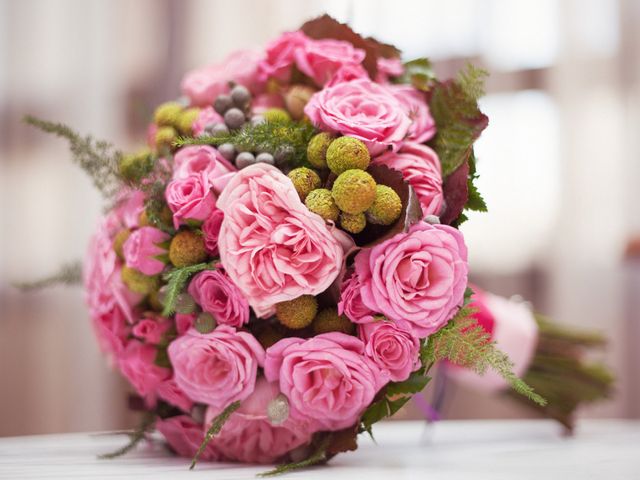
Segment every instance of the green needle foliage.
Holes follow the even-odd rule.
[[[175,309],[175,303],[179,294],[182,293],[190,277],[194,274],[212,267],[209,263],[201,263],[179,268],[175,268],[164,275],[164,280],[168,282],[166,286],[167,290],[164,302],[163,316],[168,317],[174,313]]]
[[[26,116],[23,121],[43,131],[66,139],[69,143],[74,162],[78,164],[92,179],[95,186],[105,198],[113,198],[122,185],[118,172],[118,166],[122,153],[114,148],[109,142],[96,140],[90,135],[83,137],[65,124],[46,121],[32,116]]]
[[[81,283],[82,279],[82,263],[79,261],[75,261],[61,266],[58,272],[44,278],[38,280],[26,282],[16,283],[15,287],[25,291],[39,290],[57,285],[73,285]]]
[[[314,127],[306,122],[284,121],[267,121],[253,125],[249,123],[239,130],[215,136],[203,136],[195,138],[178,138],[174,144],[178,146],[204,144],[217,146],[226,143],[232,143],[238,151],[266,152],[276,155],[283,149],[292,149],[291,155],[287,162],[293,165],[300,165],[306,161],[306,151],[308,143],[315,133]]]
[[[213,419],[212,423],[205,436],[204,439],[194,457],[190,466],[190,471],[194,468],[200,455],[201,455],[212,438],[220,432],[222,428],[233,412],[240,407],[240,402],[236,401],[227,406],[218,416]]]
[[[280,465],[272,470],[258,474],[259,477],[269,477],[287,473],[291,471],[306,468],[323,462],[327,460],[327,449],[331,440],[331,435],[327,435],[319,444],[317,448],[312,452],[310,456],[305,459],[298,462],[294,462]]]
[[[446,360],[472,370],[481,375],[491,368],[503,377],[514,391],[541,406],[546,405],[547,401],[533,390],[534,389],[513,373],[513,364],[506,354],[497,349],[495,343],[491,341],[490,336],[476,321],[472,316],[476,309],[468,307],[462,307],[450,322],[443,328],[428,338],[426,343],[421,350],[421,359],[424,365],[432,364],[437,361]]]
[[[129,433],[130,440],[127,444],[113,452],[97,456],[100,459],[112,459],[126,454],[133,449],[145,438],[146,434],[154,429],[156,415],[152,412],[145,412],[145,413],[139,426],[134,431]]]

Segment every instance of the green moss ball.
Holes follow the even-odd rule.
[[[363,142],[355,138],[344,136],[336,139],[331,142],[326,151],[326,163],[330,170],[337,175],[351,169],[356,169],[365,170],[368,166],[370,162],[370,155],[366,146]]]
[[[305,199],[305,204],[309,210],[319,215],[324,219],[336,222],[340,213],[340,211],[335,203],[330,190],[322,188],[312,190]]]
[[[375,199],[373,203],[366,212],[367,219],[371,223],[381,225],[389,225],[396,221],[399,217],[402,209],[402,203],[398,194],[391,188],[385,185],[377,185]]]
[[[335,181],[332,188],[332,194],[338,208],[344,212],[352,214],[362,213],[368,209],[374,201],[376,193],[376,183],[372,176],[363,170],[353,169],[341,173]]]
[[[318,174],[312,169],[305,167],[301,167],[293,169],[289,172],[288,176],[291,180],[301,200],[305,201],[306,197],[311,191],[319,188],[321,184],[321,180]]]
[[[307,147],[307,159],[312,166],[319,169],[327,168],[326,154],[327,150],[333,139],[329,133],[323,132],[313,136]]]
[[[313,330],[316,335],[331,332],[339,332],[347,334],[353,334],[355,325],[344,315],[339,315],[336,308],[328,308],[319,312],[313,321]]]
[[[179,268],[204,262],[207,258],[207,254],[202,236],[190,230],[184,230],[176,234],[171,241],[169,249],[169,259],[174,266]]]
[[[175,125],[179,132],[185,135],[191,135],[193,123],[197,120],[200,110],[197,108],[188,108],[181,112],[179,116]]]
[[[166,127],[159,127],[156,133],[155,138],[156,147],[159,148],[163,147],[172,148],[173,144],[177,137],[177,132],[175,128],[168,126]]]
[[[157,107],[154,114],[154,122],[159,126],[175,126],[181,113],[183,109],[182,105],[176,102],[166,102]]]
[[[346,231],[350,233],[355,234],[362,232],[367,225],[366,218],[364,213],[352,214],[344,213],[344,212],[340,214],[340,224],[342,228]]]
[[[313,295],[303,295],[292,300],[281,302],[276,304],[276,317],[281,324],[290,329],[301,329],[306,327],[312,323],[316,315],[318,307],[317,301]]]
[[[266,110],[262,115],[265,120],[269,122],[287,122],[291,120],[291,117],[287,111],[283,109],[279,108],[271,108]]]

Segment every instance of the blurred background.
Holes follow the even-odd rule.
[[[182,73],[194,67],[218,61],[236,48],[259,48],[282,31],[296,29],[305,19],[327,12],[359,32],[399,46],[406,59],[430,56],[440,76],[453,75],[468,59],[492,72],[482,106],[491,123],[477,144],[481,190],[489,206],[489,213],[472,215],[464,227],[476,283],[506,296],[518,293],[558,322],[603,330],[611,340],[604,357],[619,378],[615,399],[581,411],[588,417],[640,417],[640,218],[637,201],[640,182],[640,1],[628,0],[363,0],[359,1],[233,0],[0,0],[0,435],[93,430],[130,426],[133,417],[126,410],[124,382],[105,363],[92,336],[80,288],[59,288],[26,296],[11,288],[12,281],[38,278],[56,270],[61,263],[81,258],[101,211],[101,200],[82,173],[71,164],[65,143],[25,127],[20,120],[27,113],[67,123],[128,150],[144,143],[144,128],[154,105],[177,96]],[[446,418],[519,417],[530,413],[506,398],[490,398],[458,389],[448,395]]]

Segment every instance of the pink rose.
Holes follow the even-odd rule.
[[[118,217],[122,225],[127,228],[138,228],[140,216],[144,210],[144,206],[145,196],[143,192],[139,190],[130,190],[126,191],[122,191],[117,197],[118,199],[118,204],[113,213]]]
[[[337,430],[352,426],[372,401],[377,392],[386,382],[385,374],[381,371],[364,354],[364,343],[355,337],[336,332],[332,332],[307,339],[295,338],[286,338],[279,341],[267,350],[265,365],[265,378],[270,381],[278,381],[281,390],[288,398],[292,417],[317,422],[319,429]]]
[[[164,419],[158,418],[156,422],[156,428],[165,438],[172,450],[182,457],[193,458],[202,443],[205,434],[202,425],[195,423],[188,415],[180,415]],[[200,457],[201,460],[216,461],[220,459],[220,455],[210,441]]]
[[[361,250],[355,258],[356,272],[362,285],[360,290],[364,304],[373,310],[381,313],[419,338],[423,338],[435,332],[445,325],[462,302],[467,282],[468,267],[467,260],[467,250],[461,232],[451,227],[443,225],[432,225],[422,222],[412,226],[407,233],[400,233],[373,248]]]
[[[228,275],[244,294],[258,315],[265,314],[275,303],[296,298],[304,294],[316,295],[327,289],[338,275],[342,266],[344,255],[341,243],[329,229],[321,217],[309,211],[301,201],[290,179],[275,167],[260,162],[244,169],[234,176],[218,199],[218,206],[224,214],[218,242],[221,261]]]
[[[216,206],[215,196],[211,191],[207,173],[203,171],[198,175],[193,175],[183,179],[174,179],[168,185],[165,192],[165,197],[168,205],[173,214],[173,222],[176,229],[188,220],[203,221],[210,215]]]
[[[174,166],[173,179],[185,179],[191,176],[199,176],[204,172],[215,194],[219,194],[224,188],[237,169],[214,148],[207,145],[199,146],[188,146],[181,149],[175,154],[174,161]]]
[[[202,308],[206,312],[212,314],[218,323],[235,327],[240,327],[249,321],[249,305],[239,289],[231,281],[224,271],[218,270],[206,270],[197,274],[191,281],[188,288],[189,293]]]
[[[256,76],[258,64],[261,58],[260,53],[244,50],[233,52],[227,56],[223,62],[194,70],[188,72],[182,80],[181,87],[183,94],[189,97],[192,105],[203,107],[213,104],[214,100],[221,94],[229,91],[229,82],[234,82],[245,86],[253,91],[258,91],[259,87]]]
[[[156,389],[160,383],[170,377],[170,370],[159,366],[154,363],[156,358],[157,352],[156,347],[151,345],[142,343],[136,340],[131,340],[127,345],[122,355],[119,359],[119,366],[122,373],[140,395],[153,402],[155,401]]]
[[[189,330],[186,334],[173,341],[168,348],[169,357],[174,370],[174,378],[177,385],[194,401],[203,403],[222,409],[237,400],[243,400],[253,393],[258,367],[263,365],[265,352],[251,333],[239,331],[222,324],[209,334],[200,334],[194,329]]]
[[[333,75],[325,87],[333,86],[339,83],[346,82],[350,82],[350,81],[363,78],[368,79],[369,75],[368,73],[361,64],[347,64],[340,67]]]
[[[379,83],[386,83],[389,81],[389,77],[396,77],[402,75],[404,72],[404,67],[400,58],[396,57],[389,58],[379,57],[377,60],[377,74],[376,81]]]
[[[364,50],[354,48],[350,42],[331,39],[321,39],[319,40],[309,40],[301,46],[295,50],[294,54],[296,65],[300,71],[312,79],[317,85],[322,86],[329,81],[334,74],[343,66],[348,65],[358,65],[365,59],[365,54]]]
[[[157,228],[146,226],[133,231],[123,245],[123,254],[125,258],[126,265],[139,271],[146,275],[152,276],[159,274],[164,268],[167,262],[162,258],[167,256],[168,243],[170,236]]]
[[[361,286],[357,276],[354,272],[341,284],[341,290],[340,299],[338,303],[338,313],[346,315],[352,322],[360,324],[370,323],[376,321],[374,317],[375,313],[362,302],[360,291]]]
[[[155,345],[161,343],[165,334],[171,327],[171,323],[166,319],[161,317],[155,318],[146,318],[142,319],[135,324],[132,330],[132,334],[139,339],[147,343]]]
[[[198,116],[192,125],[193,134],[197,137],[204,134],[206,127],[213,124],[219,123],[223,123],[223,118],[214,110],[212,106],[208,106],[199,110]]]
[[[421,92],[409,85],[389,85],[388,87],[404,108],[405,113],[408,115],[412,122],[408,132],[407,139],[419,143],[423,143],[431,139],[436,134],[436,126],[435,121],[432,117],[426,99],[425,94]]]
[[[187,396],[178,386],[173,378],[170,378],[160,383],[157,388],[157,394],[159,398],[172,405],[186,412],[190,411],[193,405],[193,403]]]
[[[401,172],[404,180],[411,185],[419,199],[424,216],[429,215],[440,215],[443,205],[443,183],[440,162],[436,154],[430,147],[412,142],[406,142],[398,152],[388,152],[376,158],[372,163],[385,165],[390,168]]]
[[[359,326],[359,336],[365,343],[365,355],[371,359],[381,370],[388,372],[390,381],[398,382],[406,380],[412,372],[419,368],[421,364],[419,357],[420,343],[418,339],[405,330],[391,322],[385,321],[380,321]]]
[[[300,31],[286,32],[266,46],[265,57],[258,63],[258,79],[262,82],[266,82],[270,77],[285,83],[289,82],[291,70],[295,60],[295,53],[298,48],[302,47],[311,40],[305,34]]]
[[[384,86],[375,83],[368,79],[362,78],[325,88],[313,95],[305,107],[305,113],[318,128],[357,138],[364,142],[372,155],[377,155],[389,147],[396,150],[408,132],[411,125],[411,121],[403,107],[393,94]]]
[[[196,318],[194,314],[184,314],[176,313],[175,318],[176,330],[179,336],[184,335],[187,331],[193,327]]]
[[[224,216],[223,212],[216,208],[213,211],[205,221],[202,226],[202,230],[205,248],[210,255],[214,256],[218,256],[218,240],[221,226]]]
[[[267,408],[270,402],[278,396],[280,392],[276,383],[270,383],[263,378],[257,381],[254,391],[228,419],[219,435],[213,439],[212,443],[226,460],[249,463],[275,463],[293,449],[310,442],[312,432],[305,422],[295,420],[290,417],[281,424],[273,425],[267,417]],[[205,424],[209,426],[211,422],[221,411],[210,407],[207,412]]]

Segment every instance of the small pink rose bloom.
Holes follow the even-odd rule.
[[[178,335],[184,335],[187,331],[193,327],[196,318],[195,314],[184,314],[176,313],[175,316],[176,332],[177,330]]]
[[[365,56],[364,50],[356,48],[349,42],[331,39],[309,40],[294,51],[296,65],[300,71],[312,79],[319,86],[326,84],[339,69],[344,66],[359,65],[364,60]]]
[[[194,401],[222,409],[237,400],[241,401],[248,397],[254,390],[258,367],[263,365],[265,352],[251,333],[240,331],[226,325],[220,325],[212,333],[200,334],[194,329],[189,330],[186,334],[173,341],[168,348],[169,357],[174,370],[174,378],[177,384],[188,397]]]
[[[295,51],[307,44],[310,40],[305,34],[300,31],[286,32],[266,46],[265,57],[258,63],[258,79],[262,82],[266,82],[268,79],[273,78],[281,82],[286,83],[290,81],[291,68],[295,62]]]
[[[443,183],[440,162],[436,153],[430,147],[412,142],[405,142],[398,152],[388,152],[374,159],[373,164],[381,164],[398,171],[402,174],[404,180],[411,185],[419,199],[423,215],[440,215],[443,205],[444,198],[443,193]]]
[[[214,110],[212,106],[208,106],[201,109],[196,119],[192,125],[193,135],[198,136],[203,135],[206,128],[210,125],[218,123],[223,123],[223,118]]]
[[[249,305],[246,299],[238,288],[222,270],[206,270],[197,274],[191,281],[188,288],[189,293],[201,307],[203,311],[210,313],[216,319],[217,323],[239,328],[249,321]]]
[[[277,425],[272,424],[267,415],[268,404],[280,394],[277,384],[268,382],[263,377],[257,381],[254,391],[230,417],[223,427],[219,435],[212,440],[214,446],[226,460],[248,463],[275,463],[292,450],[310,442],[312,431],[306,422],[289,418]],[[207,410],[205,425],[210,425],[213,419],[222,412],[218,409],[211,407]]]
[[[173,213],[173,222],[176,229],[188,220],[203,221],[211,214],[216,206],[216,200],[214,195],[211,191],[207,173],[203,171],[198,175],[193,175],[183,179],[174,179],[169,183],[165,192],[165,198],[170,209]]]
[[[345,314],[352,322],[360,324],[370,323],[376,321],[374,317],[375,313],[362,302],[360,291],[361,286],[359,282],[358,277],[354,272],[342,283],[340,299],[337,306],[339,315]]]
[[[224,216],[223,212],[217,208],[216,208],[205,221],[202,226],[202,230],[205,248],[210,255],[214,256],[218,256],[218,241],[220,230]]]
[[[155,318],[143,318],[135,324],[132,330],[132,334],[136,337],[145,342],[155,345],[159,344],[163,339],[164,334],[170,329],[171,325],[170,321],[161,317]]]
[[[369,75],[368,73],[361,64],[348,64],[342,66],[336,71],[328,82],[325,87],[333,86],[339,83],[345,82],[349,82],[353,80],[360,79],[369,79]]]
[[[306,294],[315,296],[327,289],[339,274],[345,253],[336,232],[332,233],[321,217],[309,211],[301,201],[290,179],[275,167],[260,162],[244,169],[234,176],[218,199],[218,206],[224,214],[218,242],[221,262],[226,272],[247,298],[249,303],[259,316],[268,313],[274,304]]]
[[[398,77],[404,73],[404,67],[400,58],[396,57],[389,58],[379,57],[377,60],[377,74],[376,81],[379,83],[388,83],[390,77]]]
[[[191,100],[191,105],[203,107],[211,105],[218,96],[229,91],[229,81],[243,85],[256,93],[261,88],[257,81],[257,70],[258,64],[262,57],[259,53],[246,50],[233,52],[227,56],[223,62],[190,71],[184,77],[181,84],[182,93]]]
[[[119,367],[122,373],[140,395],[152,403],[155,403],[156,395],[156,390],[159,384],[170,377],[171,373],[169,369],[158,366],[154,363],[157,354],[157,350],[155,346],[142,343],[136,340],[131,340],[128,343],[122,355],[119,359]]]
[[[365,355],[371,359],[381,370],[388,372],[390,381],[398,382],[406,380],[412,372],[419,368],[421,364],[419,358],[420,340],[407,331],[391,322],[385,321],[380,321],[359,326],[359,336],[365,343]]]
[[[360,251],[355,259],[356,272],[359,278],[363,303],[373,310],[381,313],[419,338],[424,338],[443,327],[462,303],[468,275],[467,251],[461,231],[445,225],[432,225],[422,222],[412,226],[407,233],[400,233],[380,244]]]
[[[178,386],[173,378],[170,378],[160,383],[157,388],[157,393],[158,397],[170,404],[186,412],[190,411],[193,405],[193,403],[187,396]]]
[[[397,150],[407,134],[411,125],[411,120],[400,103],[387,87],[375,83],[368,79],[364,78],[337,84],[315,93],[305,107],[305,113],[316,127],[360,139],[367,145],[371,155],[377,155],[389,148]]]
[[[431,139],[436,134],[436,126],[435,121],[431,115],[424,93],[419,91],[410,85],[389,85],[388,87],[404,108],[406,114],[411,118],[412,122],[408,132],[407,139],[419,143],[423,143]]]
[[[123,226],[130,229],[138,227],[140,216],[144,210],[144,206],[145,196],[143,192],[139,190],[128,190],[120,192],[117,197],[118,201],[118,205],[114,210],[115,214],[120,220]]]
[[[279,341],[267,350],[265,365],[265,378],[270,381],[278,381],[281,390],[288,398],[292,417],[317,423],[317,430],[338,430],[352,426],[372,401],[377,392],[389,379],[364,353],[364,343],[357,338],[342,333],[332,332],[307,339],[295,338],[286,338]]]
[[[216,195],[220,193],[237,170],[231,163],[227,160],[213,147],[206,145],[199,146],[188,146],[181,149],[175,154],[174,161],[174,166],[173,179],[185,179],[191,176],[198,176],[205,173],[210,185]]]
[[[133,231],[123,246],[123,254],[125,258],[126,265],[139,271],[146,275],[154,276],[158,274],[164,269],[166,262],[160,258],[167,255],[167,248],[163,244],[169,241],[170,236],[157,228],[146,226]]]
[[[195,423],[188,415],[180,415],[164,419],[158,418],[156,422],[156,429],[162,434],[173,451],[180,456],[189,458],[193,458],[198,450],[204,438],[205,432],[202,425]],[[200,460],[212,461],[216,461],[220,459],[220,455],[210,441],[200,456]]]

